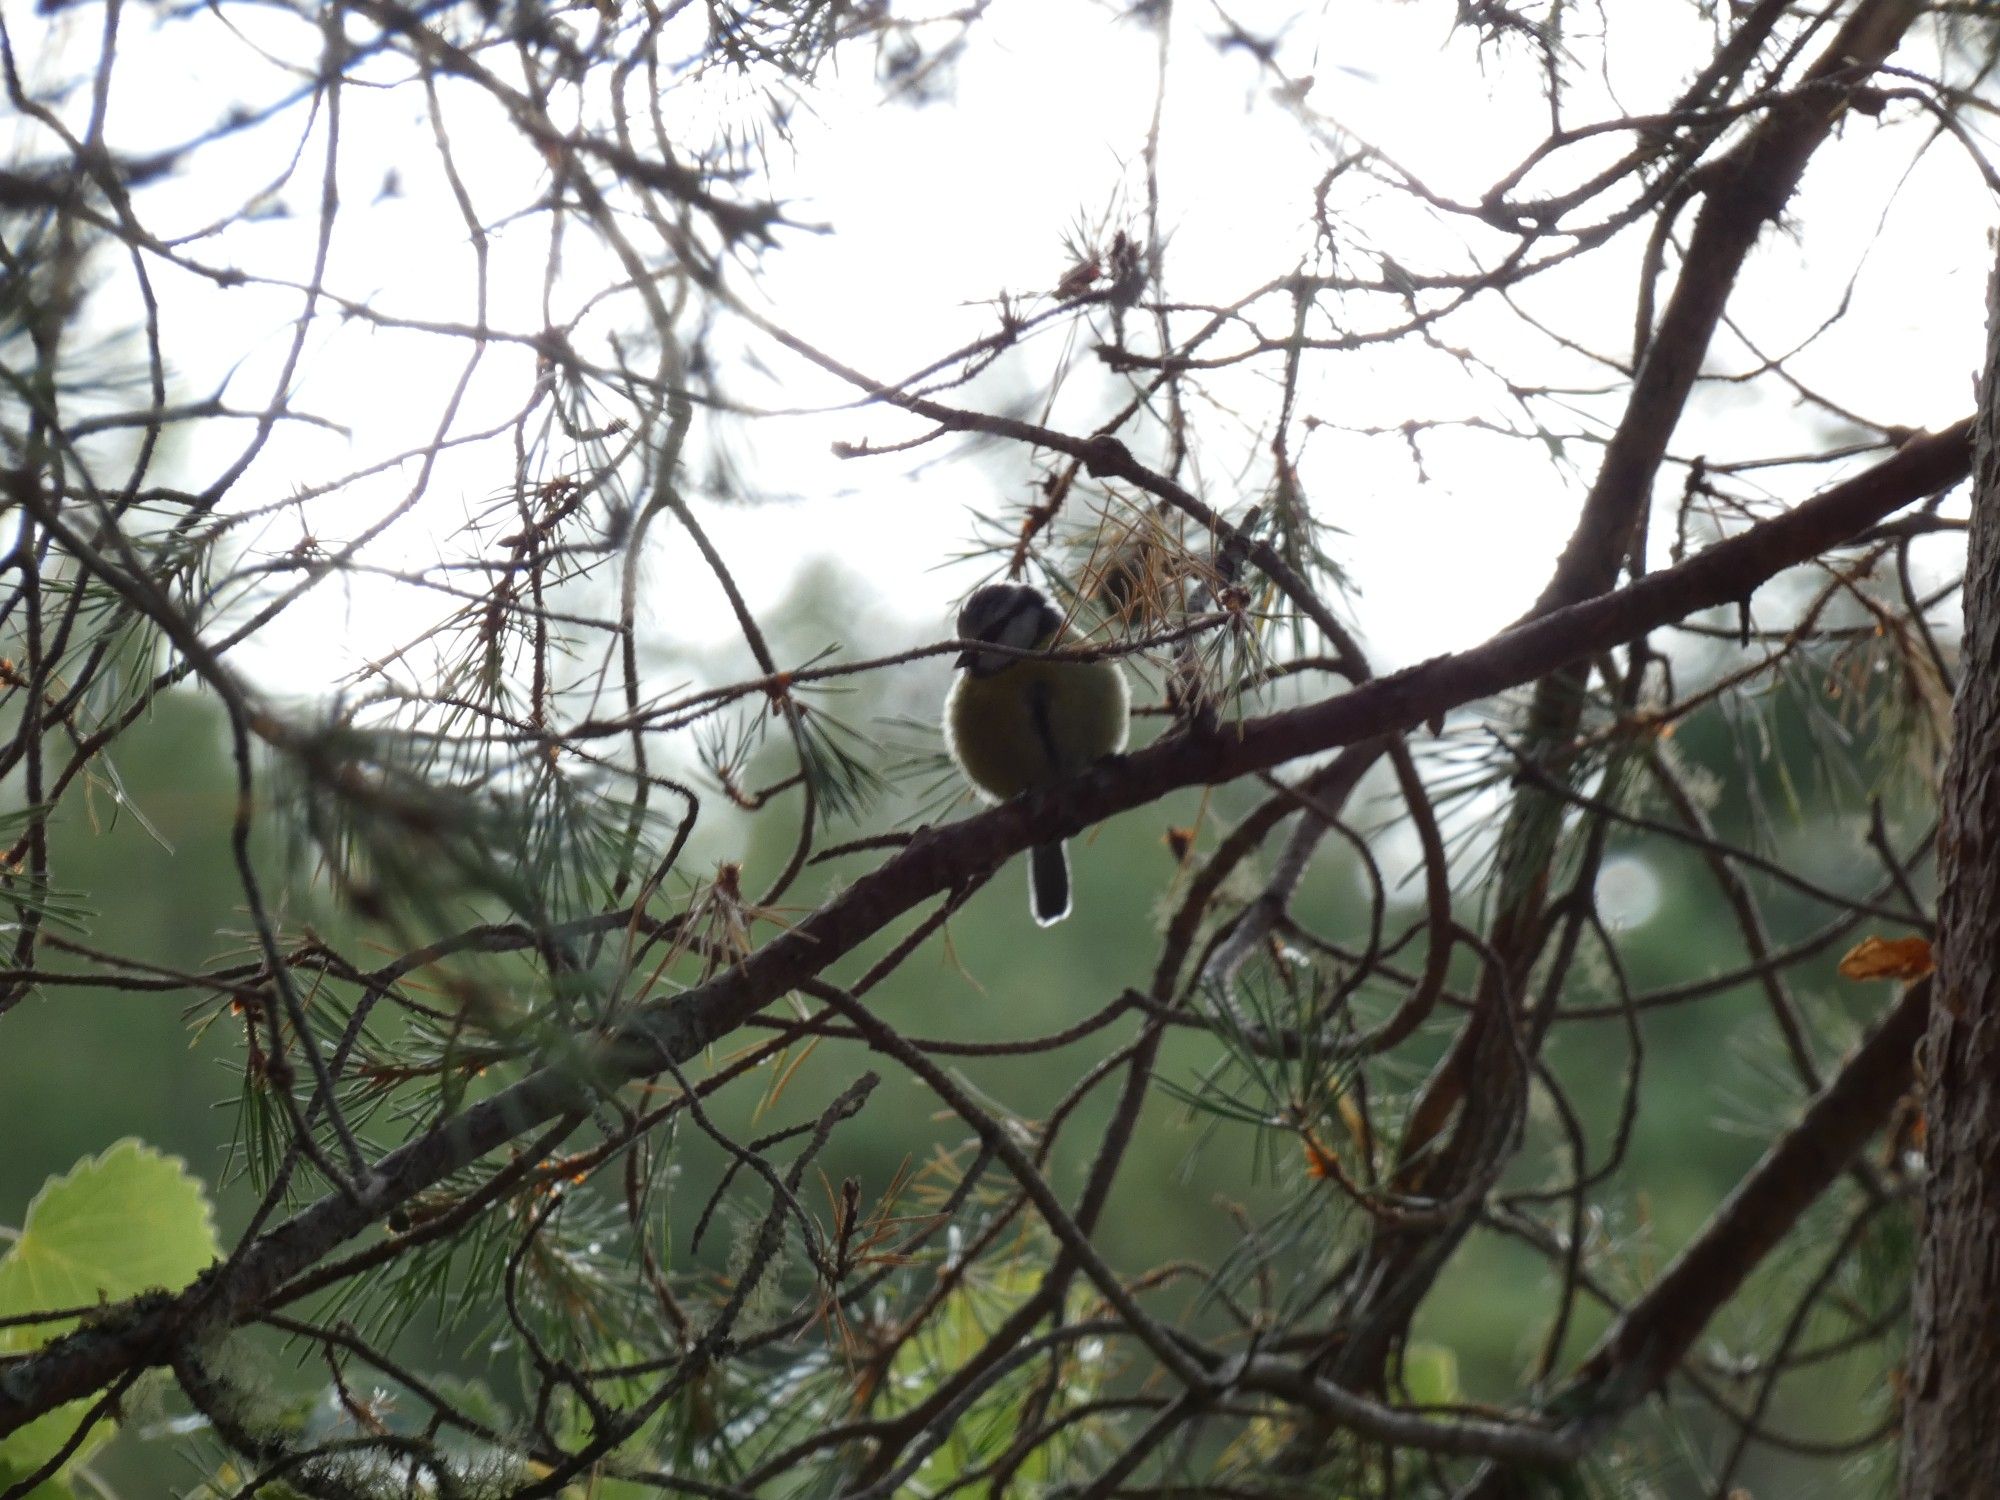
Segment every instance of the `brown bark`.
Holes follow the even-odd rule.
[[[1929,1164],[1905,1400],[1902,1493],[1908,1500],[1940,1500],[2000,1495],[2000,1193],[2000,272],[1998,268],[1989,297],[1989,340],[1975,435],[1973,514],[1965,588],[1964,646],[1943,800],[1940,872],[1938,985],[1926,1039],[1924,1104]]]

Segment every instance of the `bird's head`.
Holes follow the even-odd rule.
[[[1061,629],[1062,616],[1042,593],[1030,585],[992,584],[975,591],[967,600],[958,615],[957,632],[959,639],[986,642],[1025,651],[1049,645]],[[977,677],[992,676],[1020,658],[968,648],[959,654],[955,663]]]

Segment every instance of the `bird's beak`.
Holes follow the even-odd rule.
[[[974,650],[968,649],[961,652],[955,659],[954,666],[961,668],[968,668],[973,665],[977,654]]]

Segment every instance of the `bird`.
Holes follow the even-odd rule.
[[[1067,779],[1124,747],[1128,724],[1128,688],[1117,662],[1038,659],[969,647],[956,658],[957,670],[944,707],[944,733],[951,756],[976,791],[994,803]],[[1061,614],[1039,590],[1029,585],[993,584],[978,589],[966,601],[956,621],[958,638],[1024,651],[1047,651],[1073,640]],[[1035,846],[1029,860],[1030,910],[1038,925],[1046,927],[1066,917],[1071,909],[1069,869],[1063,843]]]

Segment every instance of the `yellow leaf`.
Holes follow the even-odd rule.
[[[1301,1132],[1301,1144],[1308,1176],[1315,1180],[1324,1180],[1330,1177],[1339,1179],[1341,1175],[1337,1159],[1318,1139],[1309,1128]]]
[[[1841,976],[1854,980],[1898,979],[1913,980],[1929,974],[1935,969],[1929,939],[1920,936],[1892,939],[1870,936],[1853,947],[1841,959],[1838,968]]]

